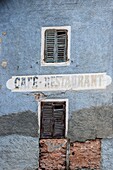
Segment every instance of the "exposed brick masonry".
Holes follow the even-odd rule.
[[[40,140],[40,155],[39,166],[39,170],[65,170],[66,166],[66,148],[67,140],[65,139],[44,139]]]
[[[93,140],[84,142],[75,142],[70,144],[70,151],[69,162],[70,164],[68,169],[73,170],[79,170],[83,168],[91,170],[100,170],[101,151],[101,144],[100,140],[96,139],[97,140]],[[39,170],[65,170],[66,168],[66,156],[67,144],[67,140],[65,139],[44,139],[40,140],[40,153],[39,166],[40,164]]]
[[[97,139],[93,141],[87,141],[83,143],[77,142],[71,144],[70,149],[70,169],[72,170],[83,168],[87,168],[92,170],[93,169],[99,170],[100,168],[101,150],[101,144],[100,140]]]

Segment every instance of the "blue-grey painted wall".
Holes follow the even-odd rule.
[[[1,94],[0,99],[1,103],[0,108],[1,110],[0,115],[15,113],[28,110],[37,112],[37,104],[32,96],[27,96],[23,93],[13,93],[6,88],[6,81],[13,76],[18,75],[50,74],[82,73],[105,72],[111,76],[112,76],[112,14],[113,1],[104,0],[104,3],[102,0],[94,1],[89,0],[85,0],[55,1],[35,1],[37,0],[29,1],[12,1],[2,0],[0,3],[0,37],[2,41],[0,44],[0,73],[1,77],[0,82],[1,88],[0,90]],[[67,25],[71,26],[71,62],[70,66],[56,67],[41,67],[40,61],[41,55],[41,27],[48,26],[64,26]],[[77,92],[70,91],[66,93],[65,97],[68,97],[70,100],[70,112],[82,108],[100,105],[108,104],[112,104],[111,90],[110,92],[108,87],[107,90],[97,91],[93,90],[89,91]],[[7,61],[7,65],[5,69],[1,65],[4,60]],[[1,34],[6,31],[6,36]]]
[[[18,129],[11,132],[14,126],[10,127],[8,132],[5,128],[9,121],[14,122],[12,116],[13,114],[17,115],[16,120],[17,121],[18,114],[26,113],[26,117],[28,112],[33,113],[34,119],[36,119],[38,110],[38,105],[34,97],[31,93],[13,93],[8,89],[6,87],[6,83],[12,76],[23,75],[63,74],[82,73],[94,73],[105,72],[113,78],[113,37],[113,0],[48,0],[20,0],[1,0],[0,3],[0,114],[1,120],[7,120],[6,122],[2,121],[1,125],[2,133],[1,131],[2,136],[11,134],[11,139],[16,136],[12,134],[22,134]],[[90,126],[90,130],[89,135],[82,133],[72,140],[80,140],[81,135],[85,136],[84,141],[87,138],[92,139],[99,137],[105,138],[112,135],[113,131],[112,122],[113,117],[112,112],[112,101],[113,97],[112,95],[113,89],[111,84],[106,90],[74,91],[66,91],[65,93],[57,92],[44,92],[50,98],[69,98],[69,118],[73,117],[78,118],[80,112],[82,116],[85,109],[86,116],[92,116],[86,129]],[[70,55],[71,63],[69,66],[55,67],[41,67],[41,28],[45,26],[71,26],[71,57]],[[70,125],[70,136],[74,135],[72,132],[76,121]],[[103,113],[108,115],[106,119],[102,118]],[[92,125],[92,122],[98,120],[97,124],[94,123],[95,129]],[[81,125],[80,128],[84,128],[87,117],[86,118],[85,122],[83,121],[84,126]],[[105,123],[105,132],[102,133]],[[29,134],[25,129],[25,133],[29,136]],[[34,142],[38,140],[38,138],[34,138]],[[5,170],[11,170],[8,166]],[[5,141],[3,136],[2,142]],[[110,145],[106,143],[106,147]],[[106,166],[104,160],[104,168]],[[91,136],[92,132],[95,135]],[[79,123],[81,120],[77,119]],[[4,135],[4,128],[6,133]],[[101,124],[103,120],[104,124]],[[5,139],[9,141],[9,138]],[[29,139],[31,143],[32,139]],[[103,154],[105,153],[103,148]],[[20,124],[18,128],[22,125]],[[103,112],[101,113],[102,108]]]

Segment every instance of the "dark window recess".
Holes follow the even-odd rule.
[[[53,29],[55,30],[46,30],[45,33],[45,46],[44,57],[44,61],[47,63],[55,63],[66,62],[68,59],[67,55],[68,43],[67,44],[68,40],[68,36],[67,32],[69,31],[65,30],[57,30]]]
[[[40,135],[41,133],[41,138],[64,138],[65,136],[65,123],[66,107],[66,102],[42,102],[41,105],[41,130]]]

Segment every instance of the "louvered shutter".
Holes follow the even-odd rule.
[[[54,122],[53,137],[54,138],[64,138],[65,136],[65,102],[61,103],[57,102],[59,103],[54,103],[53,108]]]
[[[65,107],[66,103],[64,102],[42,102],[41,110],[42,108],[41,115],[41,138],[64,138],[65,136],[65,109],[66,111]]]
[[[44,59],[46,63],[54,63],[55,49],[55,31],[53,30],[47,30],[45,33],[45,58]]]
[[[45,45],[44,60],[46,63],[50,63],[65,62],[67,61],[67,46],[68,42],[67,44],[68,39],[67,34],[67,30],[46,30],[45,33]]]
[[[53,108],[51,104],[52,103],[47,102],[43,102],[41,108],[41,138],[52,138],[53,134]]]
[[[61,31],[57,31],[57,62],[66,62],[67,60],[67,31],[65,30],[66,31],[62,30],[59,30]]]

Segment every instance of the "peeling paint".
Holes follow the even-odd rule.
[[[6,36],[4,35],[8,34],[6,32],[2,32],[2,35]]]
[[[8,63],[8,62],[4,60],[4,62],[3,60],[1,64],[2,68],[6,68]]]
[[[54,152],[52,151],[58,150],[65,146],[67,142],[67,141],[62,142],[64,143],[54,143],[50,140],[46,140],[48,141],[45,141],[46,146],[47,145],[49,153],[50,152]]]

